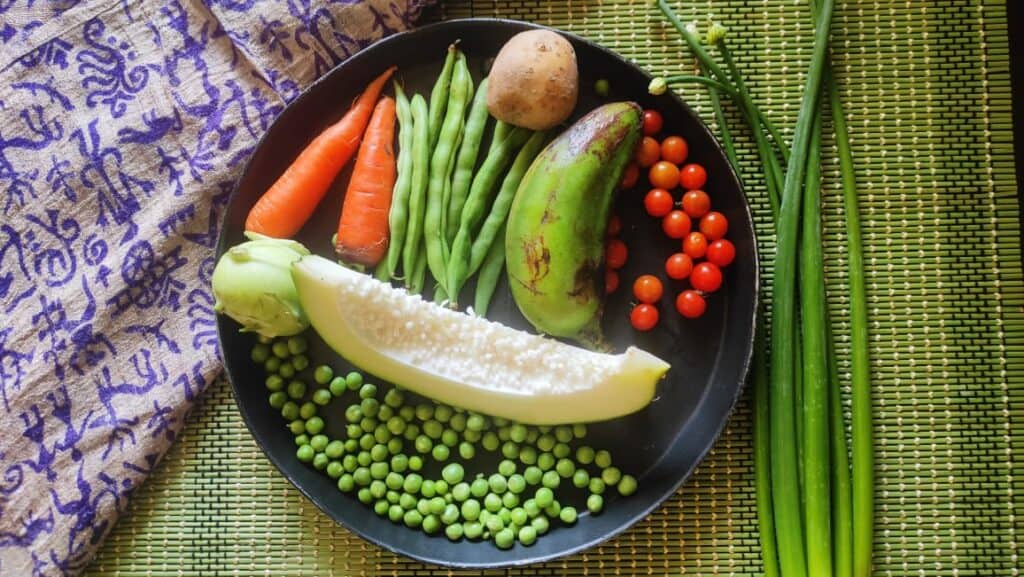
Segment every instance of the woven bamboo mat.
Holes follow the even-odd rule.
[[[1024,472],[1019,469],[1024,430],[1014,422],[1024,417],[1024,308],[1017,193],[1014,177],[1005,0],[911,1],[840,1],[834,28],[834,58],[852,134],[866,245],[877,448],[877,575],[1018,576]],[[449,574],[386,553],[332,524],[270,467],[244,429],[227,386],[223,382],[212,388],[154,477],[140,490],[89,571],[89,575],[420,575]],[[759,574],[748,407],[744,401],[709,457],[686,486],[657,512],[618,539],[588,553],[544,566],[494,573],[513,575],[752,575]],[[702,0],[677,3],[686,19],[713,17],[729,26],[731,43],[758,99],[780,125],[791,127],[797,110],[810,39],[806,0]],[[525,19],[568,29],[604,44],[655,72],[678,70],[681,64],[679,40],[644,1],[591,0],[564,2],[458,0],[441,7],[433,17],[498,16]],[[840,205],[834,155],[826,154],[826,233],[830,304],[843,356],[847,326]],[[767,212],[751,147],[741,139],[745,177],[756,211]],[[683,95],[710,119],[703,92],[696,89]]]

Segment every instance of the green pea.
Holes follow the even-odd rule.
[[[521,493],[525,490],[527,483],[524,477],[519,474],[513,474],[508,477],[507,486],[509,492],[513,494],[517,494]]]
[[[392,504],[389,508],[388,512],[388,516],[391,521],[396,523],[401,521],[406,511],[400,506],[396,504]]]
[[[300,419],[296,419],[289,424],[289,428],[293,435],[298,435],[302,434],[306,432],[306,426],[305,422]]]
[[[275,356],[267,359],[264,364],[264,368],[267,373],[271,373],[275,374],[279,371],[282,364],[282,360]]]
[[[297,335],[288,338],[287,343],[287,350],[293,355],[303,354],[308,348],[308,342],[304,337]]]
[[[479,502],[475,499],[470,498],[463,502],[460,508],[460,512],[463,519],[467,521],[475,521],[480,515],[481,511]]]
[[[430,420],[433,416],[434,412],[434,405],[424,403],[417,406],[415,412],[417,420],[424,421]]]
[[[556,459],[560,459],[567,458],[571,454],[571,450],[568,444],[563,443],[559,443],[555,445],[552,453]]]
[[[486,426],[485,417],[475,413],[468,416],[466,426],[468,430],[478,432],[484,430]]]
[[[463,432],[463,437],[467,443],[475,443],[480,442],[483,436],[483,433],[479,431],[473,431],[468,429]]]
[[[484,479],[478,478],[473,480],[470,486],[470,491],[473,497],[482,498],[486,495],[489,490],[489,483]]]
[[[507,459],[514,459],[518,457],[519,453],[519,446],[515,443],[511,441],[506,441],[502,446],[502,455]]]
[[[408,458],[403,454],[396,454],[391,458],[390,465],[391,470],[397,473],[403,473],[407,470],[408,466]]]
[[[547,487],[541,487],[536,491],[534,499],[538,508],[545,509],[553,503],[553,493],[551,489]]]
[[[508,528],[504,528],[495,534],[495,544],[502,549],[509,549],[514,545],[515,539],[515,535],[512,530]]]
[[[310,444],[314,451],[319,452],[323,452],[330,441],[326,435],[319,434],[315,434],[310,440]],[[308,422],[307,424],[307,430],[308,428]]]
[[[416,508],[418,504],[418,500],[412,495],[407,493],[402,493],[399,497],[398,503],[403,510],[412,510]]]
[[[327,365],[320,365],[314,369],[314,374],[313,372],[314,379],[318,384],[325,385],[331,382],[334,377],[333,369]]]
[[[555,460],[554,456],[550,453],[541,453],[538,457],[538,461],[537,466],[543,471],[547,471],[553,468]]]
[[[309,359],[304,355],[300,355],[292,356],[291,364],[297,374],[298,373],[306,369],[309,365]]]
[[[585,437],[587,433],[587,429],[586,424],[578,423],[571,426],[573,436],[577,439],[581,439]]]
[[[420,434],[420,429],[416,424],[412,423],[408,423],[403,433],[403,437],[407,440],[414,441]]]
[[[515,508],[519,503],[519,499],[517,495],[511,492],[505,492],[501,497],[503,506],[510,509]]]
[[[539,467],[534,466],[530,466],[525,469],[523,474],[526,481],[530,485],[536,485],[541,483],[543,473]]]
[[[368,433],[372,433],[376,428],[378,426],[378,422],[373,417],[365,416],[360,422],[360,426],[364,432]]]
[[[398,409],[402,408],[404,401],[404,394],[396,388],[390,388],[384,396],[384,404],[394,409]]]
[[[448,423],[450,428],[454,431],[458,433],[462,433],[466,430],[467,418],[466,413],[457,413],[452,416]]]
[[[499,473],[494,473],[488,479],[488,483],[491,491],[498,494],[504,493],[507,489],[507,481],[505,477]]]
[[[498,472],[502,475],[507,477],[515,473],[516,469],[516,466],[514,461],[506,459],[501,461],[498,466]]]
[[[368,467],[373,463],[371,456],[369,452],[364,450],[359,452],[356,456],[357,460],[359,466],[364,467]]]
[[[545,452],[550,452],[553,448],[556,442],[555,438],[549,434],[544,434],[539,437],[537,441],[537,447],[540,451]]]
[[[332,396],[336,397],[340,397],[344,393],[346,386],[345,379],[339,376],[334,378],[329,382],[328,388]]]
[[[560,477],[569,478],[574,475],[576,470],[573,462],[566,458],[561,458],[556,462],[555,470]]]
[[[453,412],[452,408],[446,405],[440,404],[435,408],[434,413],[434,419],[442,423],[448,422],[452,416]]]
[[[371,478],[376,479],[383,480],[386,476],[389,471],[388,464],[385,462],[375,462],[370,464],[370,468]]]
[[[423,497],[430,498],[434,497],[437,493],[436,492],[434,481],[426,479],[422,481],[420,489],[420,493]]]
[[[308,420],[315,416],[317,413],[317,408],[315,404],[311,402],[306,402],[301,405],[299,411],[300,418]]]
[[[347,388],[353,391],[358,390],[361,386],[363,382],[363,378],[362,374],[356,371],[352,371],[346,375],[345,379]]]
[[[590,512],[594,514],[598,513],[602,510],[603,506],[603,499],[601,495],[597,494],[591,494],[588,498],[586,502],[587,507]]]
[[[477,539],[482,536],[484,529],[483,525],[476,521],[472,521],[463,524],[464,534],[467,539]]]
[[[395,490],[389,490],[386,494],[386,499],[390,504],[396,504],[400,503],[400,497],[405,493],[400,493]]]
[[[404,477],[400,474],[396,472],[392,471],[386,475],[385,479],[386,487],[392,490],[397,490],[401,489],[404,481]]]
[[[551,505],[550,505],[543,510],[548,517],[553,519],[559,517],[561,510],[561,506],[558,500],[554,500]]]
[[[288,359],[291,355],[288,348],[287,342],[283,341],[276,341],[272,346],[272,351],[275,356],[279,359]]]
[[[355,486],[354,478],[351,474],[345,473],[338,478],[337,486],[340,491],[347,493],[351,492]]]
[[[518,536],[518,541],[525,546],[529,546],[536,542],[537,536],[537,531],[531,526],[524,526],[519,529]]]
[[[376,418],[381,422],[385,422],[394,417],[394,410],[391,406],[383,405],[380,405]]]
[[[395,437],[390,439],[387,443],[387,450],[392,456],[401,452],[403,448],[403,441],[399,438]]]
[[[484,503],[484,508],[489,511],[493,513],[498,511],[502,506],[502,502],[500,496],[494,493],[489,493],[485,496]]]
[[[554,435],[557,441],[561,443],[569,443],[573,438],[573,432],[571,426],[562,425],[555,427],[554,431]]]
[[[549,526],[549,522],[547,518],[543,516],[535,516],[531,521],[531,527],[534,528],[538,535],[544,535],[548,530]]]
[[[432,450],[433,446],[432,441],[425,435],[421,435],[416,437],[414,446],[418,452],[423,454],[428,453]]]
[[[583,468],[581,467],[574,472],[572,478],[572,482],[575,487],[579,488],[583,488],[588,486],[590,479],[588,472]]]
[[[358,445],[358,441],[355,439],[347,439],[344,443],[345,453],[356,453],[359,449]]]
[[[294,437],[295,443],[298,447],[304,444],[308,444],[310,440],[307,434],[303,433]]]
[[[270,347],[265,344],[258,343],[252,347],[250,356],[251,360],[257,363],[263,363],[270,357],[271,351]]]
[[[442,478],[450,485],[455,485],[461,482],[464,477],[464,468],[458,463],[452,463],[445,466],[442,471]]]
[[[444,462],[449,458],[450,454],[450,449],[446,446],[442,444],[439,444],[434,446],[431,453],[434,459],[439,462]]]
[[[606,450],[600,450],[596,452],[594,460],[595,463],[599,468],[604,469],[610,467],[612,463],[611,454]]]
[[[458,433],[451,429],[445,429],[442,433],[441,437],[441,441],[443,445],[450,448],[456,446],[458,443]]]
[[[373,434],[374,438],[378,443],[386,445],[387,442],[391,440],[392,435],[385,425],[378,425],[374,430]]]
[[[551,489],[555,489],[559,487],[560,483],[560,477],[556,470],[549,470],[543,474],[542,481],[542,485]]]
[[[358,424],[363,418],[363,414],[361,408],[358,404],[348,406],[345,412],[345,416],[346,420],[350,423]]]
[[[595,476],[590,479],[588,486],[588,489],[590,493],[598,495],[602,494],[605,490],[606,486],[601,477],[599,476]]]
[[[371,494],[375,499],[383,499],[388,489],[386,483],[380,480],[373,480],[369,487]]]
[[[501,517],[495,514],[488,517],[485,523],[485,527],[493,534],[495,534],[504,529],[505,524]]]
[[[281,408],[281,414],[284,419],[291,421],[295,420],[299,418],[299,407],[296,403],[291,401],[287,401]]]
[[[451,492],[454,501],[461,503],[470,497],[471,493],[469,484],[465,482],[459,482],[453,486]]]
[[[440,439],[444,429],[440,422],[432,419],[427,421],[423,424],[423,431],[430,439],[435,440]]]
[[[636,492],[638,485],[636,478],[631,475],[627,474],[622,476],[618,484],[618,491],[623,496],[629,496]]]
[[[527,432],[526,443],[531,444],[535,444],[540,434],[536,427],[529,427]]]
[[[580,446],[576,452],[576,461],[583,465],[590,465],[594,460],[595,456],[594,449],[588,446]]]
[[[358,466],[357,460],[355,455],[350,454],[346,454],[342,459],[341,463],[344,470],[349,473],[355,471]]]
[[[360,501],[365,504],[368,504],[373,501],[372,493],[371,495],[369,488],[365,487],[357,491],[357,496]]]
[[[445,534],[448,539],[452,541],[457,541],[461,539],[463,535],[464,531],[462,525],[456,524],[448,524],[445,528]]]
[[[283,391],[275,391],[270,394],[268,400],[269,404],[272,408],[280,410],[288,400],[287,394]]]
[[[330,403],[333,397],[331,393],[328,389],[317,389],[313,394],[312,398],[312,402],[320,406],[325,406]]]
[[[422,484],[423,480],[419,474],[413,473],[408,474],[410,475],[406,475],[403,485],[404,491],[410,494],[414,494],[418,492]]]
[[[617,485],[621,478],[621,471],[616,467],[611,466],[605,469],[601,472],[601,477],[606,486],[613,486]]]
[[[442,479],[434,481],[435,492],[439,495],[443,495],[449,492],[449,487],[447,482]]]
[[[285,379],[290,379],[294,377],[296,373],[294,366],[290,363],[282,362],[279,367],[277,373]]]
[[[450,525],[458,521],[460,516],[459,506],[452,504],[446,504],[440,518],[445,525]]]
[[[361,401],[360,406],[364,415],[371,417],[375,417],[378,413],[380,406],[379,402],[374,398],[366,398]]]
[[[408,423],[415,418],[415,411],[413,407],[406,405],[404,405],[399,408],[399,416]]]
[[[519,459],[523,464],[528,465],[534,465],[537,461],[537,454],[536,449],[530,446],[523,446],[520,451],[519,455]]]
[[[382,462],[386,461],[390,457],[386,445],[378,444],[372,447],[370,451],[371,455],[371,459],[376,462]]]
[[[280,375],[276,374],[271,374],[266,378],[265,382],[266,388],[270,391],[275,392],[284,390],[285,383],[284,379]]]
[[[497,432],[498,437],[501,442],[506,442],[511,440],[510,429],[509,427],[500,427]]]
[[[443,497],[434,497],[428,501],[429,513],[435,515],[441,515],[445,510],[447,503]]]
[[[312,446],[306,444],[299,447],[296,452],[296,456],[300,462],[308,463],[312,461],[316,453]]]
[[[368,451],[374,447],[376,443],[376,441],[370,433],[364,433],[359,440],[359,444],[361,449]]]
[[[471,443],[465,442],[461,442],[458,447],[459,456],[463,459],[468,460],[472,459],[475,455],[475,449]]]
[[[483,435],[482,440],[482,444],[484,448],[488,451],[495,451],[499,447],[500,443],[499,438],[495,435],[493,431],[489,431]]]
[[[598,96],[603,97],[607,97],[610,92],[610,84],[608,80],[604,78],[600,78],[594,82],[594,91]]]
[[[430,513],[429,508],[429,499],[422,498],[417,501],[416,509],[421,515],[425,516]]]
[[[407,511],[401,519],[410,529],[415,529],[423,523],[423,517],[419,510],[413,509]]]
[[[509,430],[509,436],[511,440],[517,443],[522,443],[526,440],[527,434],[527,430],[526,426],[517,423],[511,426]]]
[[[374,510],[376,514],[383,517],[387,515],[390,505],[386,500],[380,500],[374,503]]]
[[[400,435],[405,431],[406,423],[400,416],[393,416],[385,422],[385,426],[389,432],[395,435]]]
[[[423,466],[423,462],[421,458],[417,455],[412,455],[414,456],[409,457],[409,469],[413,471],[420,471]]]
[[[512,509],[510,515],[510,519],[512,523],[520,527],[526,525],[530,518],[524,508],[520,507],[516,507]]]
[[[358,394],[361,400],[371,399],[375,399],[377,393],[377,389],[376,385],[372,384],[365,384],[360,387]]]
[[[349,439],[359,439],[363,434],[362,428],[356,423],[351,423],[346,426],[346,434]]]

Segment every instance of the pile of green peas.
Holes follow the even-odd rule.
[[[340,492],[351,493],[381,516],[432,535],[443,532],[449,540],[493,540],[498,548],[509,549],[517,542],[527,547],[548,531],[552,522],[573,525],[579,514],[575,506],[560,502],[556,496],[574,490],[587,496],[580,505],[593,515],[602,512],[606,492],[613,490],[626,497],[637,491],[637,479],[613,466],[610,452],[579,443],[588,434],[585,425],[539,426],[523,425],[434,402],[413,403],[399,387],[388,387],[385,392],[355,371],[340,376],[329,365],[310,366],[307,339],[301,335],[274,339],[261,338],[251,351],[251,359],[264,367],[270,407],[280,411],[295,439],[297,459],[335,479]],[[340,414],[344,420],[344,434],[330,439],[320,410],[343,396],[348,405]],[[483,453],[501,456],[496,472],[471,474],[463,466]],[[426,471],[439,469],[439,474],[431,476]]]

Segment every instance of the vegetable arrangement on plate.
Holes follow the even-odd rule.
[[[641,138],[643,111],[633,102],[611,102],[595,108],[568,127],[560,126],[575,110],[579,76],[571,43],[547,30],[519,33],[499,52],[488,75],[475,84],[459,44],[449,46],[430,94],[406,93],[397,74],[393,97],[383,93],[396,68],[386,70],[370,83],[341,120],[316,137],[251,209],[246,225],[249,240],[229,249],[215,267],[213,286],[218,309],[258,336],[250,357],[264,368],[268,400],[295,438],[297,459],[324,473],[382,517],[452,539],[488,539],[501,548],[531,544],[554,523],[574,525],[580,512],[600,514],[608,490],[625,497],[637,490],[637,479],[613,466],[610,452],[584,444],[586,423],[616,418],[642,409],[655,398],[657,384],[671,366],[635,346],[615,355],[602,336],[606,244],[612,205]],[[290,238],[303,226],[354,154],[334,238],[326,239],[340,264],[311,252]],[[515,304],[541,335],[510,328],[483,318],[506,270]],[[303,331],[311,326],[330,347],[352,364],[389,382],[366,383],[360,370],[341,377],[332,367],[311,361]],[[471,307],[459,310],[465,287],[475,288]],[[328,434],[328,423],[343,421],[343,434]],[[432,290],[433,303],[418,295]]]

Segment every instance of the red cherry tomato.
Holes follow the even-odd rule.
[[[643,113],[643,133],[647,136],[654,136],[661,130],[663,123],[662,115],[657,110],[645,110]]]
[[[612,214],[609,220],[608,226],[606,230],[606,235],[610,237],[617,236],[621,232],[622,226],[620,217],[616,214]]]
[[[606,266],[611,269],[618,269],[625,265],[628,257],[628,250],[626,244],[617,238],[613,238],[608,241],[606,248]]]
[[[704,256],[706,253],[708,245],[706,237],[701,232],[690,232],[684,239],[682,243],[683,252],[693,259],[698,259]]]
[[[667,190],[659,188],[653,188],[645,195],[644,202],[645,209],[649,215],[656,217],[663,217],[673,210],[674,202],[671,194]]]
[[[703,166],[695,163],[691,163],[684,166],[681,171],[680,176],[680,182],[684,189],[689,190],[702,189],[707,181],[707,174]]]
[[[606,269],[605,274],[605,293],[608,294],[614,293],[618,288],[620,281],[618,273],[614,270],[610,269]]]
[[[639,177],[639,167],[632,161],[625,169],[621,182],[621,187],[627,189],[632,188],[636,183]]]
[[[663,294],[663,286],[661,281],[658,277],[648,274],[637,278],[633,286],[633,293],[637,300],[643,303],[653,304],[658,302],[661,298]]]
[[[688,144],[686,140],[679,136],[669,136],[662,141],[660,148],[661,159],[671,162],[678,165],[682,165],[688,156]]]
[[[645,136],[638,145],[635,155],[635,160],[640,167],[647,168],[656,163],[661,157],[661,151],[658,143],[653,137]]]
[[[665,265],[666,273],[671,279],[680,280],[687,278],[691,274],[693,267],[693,261],[691,257],[684,253],[675,253],[667,259]]]
[[[679,183],[679,170],[677,166],[667,161],[659,161],[649,168],[648,178],[652,186],[667,190],[671,190],[677,187]]]
[[[734,245],[728,239],[718,239],[711,243],[708,247],[706,254],[707,261],[712,263],[720,267],[725,267],[732,263],[736,254]]]
[[[662,219],[662,229],[669,238],[680,239],[684,237],[690,233],[692,226],[690,218],[683,211],[673,210]]]
[[[728,219],[721,213],[712,210],[700,219],[699,227],[700,231],[710,240],[714,241],[722,238],[726,235],[728,228]]]
[[[690,283],[696,289],[705,293],[711,293],[716,291],[721,287],[722,281],[722,274],[719,267],[709,262],[703,262],[696,265],[690,277]]]
[[[683,195],[682,200],[683,210],[692,218],[699,218],[706,214],[711,209],[711,201],[707,193],[702,190],[690,190]]]
[[[643,303],[635,306],[632,310],[630,316],[630,321],[633,328],[639,331],[648,331],[652,329],[657,325],[659,318],[659,313],[657,308],[650,304]]]
[[[693,319],[702,316],[706,309],[706,300],[695,290],[685,290],[678,295],[676,301],[676,307],[678,312],[684,317]]]

